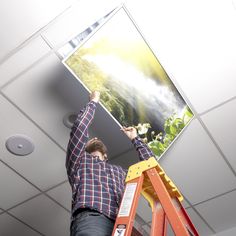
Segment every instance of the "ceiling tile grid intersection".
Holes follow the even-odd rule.
[[[235,177],[236,177],[235,162],[235,160],[231,158],[231,162],[230,159],[231,156],[227,155],[225,155],[225,152],[224,152],[219,144],[219,142],[217,142],[212,134],[209,130],[207,126],[203,123],[202,119],[199,119],[199,121],[204,129],[208,135],[219,152],[222,158],[225,162],[229,169],[231,170]],[[231,165],[234,164],[234,167]]]
[[[22,220],[20,216],[15,216],[14,213],[11,213],[16,209],[23,207],[29,203],[27,202],[36,201],[34,200],[40,197],[43,196],[47,199],[50,199],[51,202],[53,202],[53,204],[61,209],[64,209],[70,216],[70,211],[68,208],[69,204],[68,200],[70,199],[71,195],[70,196],[71,191],[68,191],[67,193],[68,188],[67,188],[63,190],[67,190],[63,192],[61,189],[60,190],[59,192],[57,189],[61,188],[60,186],[57,187],[47,192],[42,192],[34,196],[27,199],[22,202],[11,207],[9,209],[3,210],[0,213],[0,215],[5,213],[9,214],[22,223],[38,232],[40,231],[36,230],[34,226],[33,226],[29,223],[23,220]],[[55,193],[59,193],[63,195],[61,196],[56,196]],[[67,199],[66,200],[61,197],[66,196],[67,196]],[[67,220],[71,218],[69,217],[68,217]],[[60,201],[61,198],[61,203]],[[59,202],[58,200],[59,198]],[[0,231],[1,234],[1,230]]]
[[[2,63],[0,65],[0,72],[1,76],[0,85],[1,90],[5,84],[8,83],[17,78],[18,75],[23,73],[34,64],[42,58],[48,53],[49,53],[50,49],[41,37],[37,37],[29,42],[29,43],[19,50],[9,58]],[[24,58],[24,60],[21,59]]]
[[[68,73],[55,54],[51,54],[38,64],[39,65],[33,67],[2,90],[4,94],[37,124],[51,137],[58,142],[61,147],[65,150],[69,136],[69,129],[63,125],[62,120],[64,115],[72,110],[71,106],[68,102],[66,97],[62,97],[61,84],[65,84],[65,79],[70,85],[70,81],[68,78]],[[19,89],[24,93],[16,93]]]
[[[43,234],[48,235],[69,236],[70,214],[64,209],[59,206],[53,201],[44,195],[41,195],[11,210],[10,213],[31,226]],[[53,212],[53,217],[51,216]]]
[[[236,160],[235,158],[236,148],[235,144],[236,136],[234,131],[236,130],[236,122],[235,124],[236,116],[236,99],[232,99],[234,100],[231,100],[225,104],[213,110],[212,111],[201,116],[201,118],[204,124],[207,128],[217,144],[220,148],[224,154],[230,164],[236,173]]]
[[[39,190],[30,184],[24,179],[22,178],[1,162],[0,163],[0,172],[2,177],[4,177],[5,178],[1,178],[0,187],[0,189],[4,189],[4,191],[1,191],[0,206],[0,207],[5,209],[6,210],[11,207],[22,202],[27,199],[38,194]],[[5,180],[7,179],[7,185],[5,181]]]
[[[63,208],[67,211],[70,212],[70,208],[71,198],[72,195],[71,190],[69,186],[68,180],[62,182],[62,183],[58,184],[54,187],[53,187],[46,191],[43,191],[33,184],[31,182],[11,168],[5,163],[1,160],[0,160],[3,165],[0,165],[1,172],[8,180],[9,187],[8,188],[1,196],[0,202],[0,206],[4,206],[4,210],[2,211],[9,211],[14,208],[19,206],[37,197],[42,194],[49,198],[53,201],[58,205]],[[34,194],[30,193],[32,196],[28,195],[22,199],[19,200],[19,196],[22,198],[21,196],[26,194],[26,187],[23,188],[22,181],[24,181],[23,183],[27,182],[28,184],[27,188],[29,188],[29,186],[36,191],[37,190]],[[11,176],[6,174],[2,166],[7,170],[12,172]],[[15,188],[13,184],[17,184],[18,189],[20,186],[20,190]],[[14,173],[14,177],[19,177],[13,179],[12,176],[13,178],[12,173]],[[16,203],[16,198],[13,202],[13,197],[17,198],[17,202]],[[7,201],[11,202],[11,206],[10,204],[5,202]],[[2,189],[4,187],[0,186],[1,190]],[[12,179],[14,183],[10,180]],[[11,196],[11,198],[8,197]]]
[[[43,38],[54,48],[58,48],[71,39],[88,28],[98,20],[103,17],[111,11],[121,3],[119,0],[114,0],[110,1],[106,0],[102,0],[97,3],[92,0],[83,0],[78,2],[78,4],[74,4],[73,7],[66,12],[62,16],[57,19],[48,27],[42,33]],[[61,28],[65,29],[62,32]],[[92,4],[94,6],[91,8]],[[83,18],[83,21],[80,20]],[[70,27],[67,26],[70,25]]]
[[[215,231],[214,230],[209,224],[195,209],[191,208],[189,208],[188,210],[187,208],[187,213],[189,216],[192,222],[196,228],[199,234],[199,235],[203,236],[214,235]]]
[[[59,203],[66,209],[69,211],[71,210],[71,196],[72,196],[70,184],[67,182],[62,184],[61,185],[46,192],[48,197],[49,196],[53,199]]]
[[[218,194],[226,192],[235,188],[236,184],[235,177],[222,158],[220,154],[205,131],[202,127],[198,120],[194,119],[191,123],[185,130],[183,135],[179,137],[175,144],[170,147],[163,158],[159,161],[170,177],[174,180],[175,183],[183,193],[191,204],[193,205],[204,200],[206,200]],[[220,172],[224,177],[219,176]],[[213,167],[209,171],[209,166]],[[204,195],[200,194],[204,191]],[[177,165],[179,168],[175,168]]]
[[[0,96],[0,103],[2,108],[5,112],[1,117],[0,124],[2,132],[0,138],[1,150],[1,159],[36,186],[42,189],[46,189],[51,187],[67,179],[65,171],[65,152],[60,149],[51,141],[36,127],[28,120],[7,101],[4,97]],[[5,147],[5,142],[7,138],[17,133],[22,134],[31,137],[33,141],[37,143],[35,151],[28,156],[24,157],[18,157],[8,152]],[[7,122],[11,122],[11,126],[6,126]],[[13,122],[17,118],[17,123]],[[46,150],[52,150],[49,152]],[[43,164],[47,162],[47,165]]]
[[[1,36],[2,53],[2,57],[8,54],[27,39],[31,37],[41,29],[46,26],[49,22],[53,20],[70,6],[72,2],[64,0],[56,1],[54,0],[49,2],[45,0],[41,1],[37,1],[31,2],[27,0],[24,0],[20,2],[14,2],[14,0],[4,0],[1,2],[0,15],[5,20],[0,22],[0,28],[5,29],[9,29]],[[18,27],[22,25],[23,27]]]
[[[235,224],[236,214],[236,203],[235,205],[236,190],[233,191],[229,193],[213,199],[210,201],[205,202],[196,206],[195,207],[195,208],[208,223],[215,230],[213,231],[219,232],[225,230],[229,228],[235,227],[236,223]]]

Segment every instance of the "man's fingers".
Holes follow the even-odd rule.
[[[100,96],[100,92],[98,91],[92,91],[90,94],[90,101],[99,102]]]
[[[134,127],[122,127],[121,130],[124,131],[130,131],[134,130]]]

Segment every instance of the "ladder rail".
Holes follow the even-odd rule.
[[[160,203],[161,202],[155,201],[152,216],[152,222],[150,236],[166,236],[167,232],[167,224],[166,215]]]
[[[112,234],[112,236],[130,236],[132,233],[139,197],[141,193],[148,201],[152,209],[152,223],[150,236],[167,236],[167,223],[169,222],[176,236],[199,236],[197,231],[180,201],[182,201],[183,197],[174,184],[165,173],[154,157],[153,157],[146,160],[130,166],[127,176],[125,190],[116,220]]]
[[[149,178],[162,206],[170,224],[171,224],[173,230],[176,236],[189,236],[189,234],[187,230],[179,216],[177,211],[168,192],[165,187],[165,186],[160,177],[156,169],[152,168],[146,172]]]
[[[178,213],[180,216],[182,220],[185,224],[187,227],[189,231],[191,231],[192,234],[190,235],[199,235],[191,220],[186,211],[178,199],[174,198],[176,199],[173,199],[173,200],[177,206]]]

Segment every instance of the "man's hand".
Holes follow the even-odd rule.
[[[137,138],[137,130],[133,127],[124,127],[120,129],[127,135],[130,140],[133,140],[136,136]]]
[[[92,93],[91,91],[90,97],[90,101],[94,101],[94,102],[98,103],[100,99],[100,92],[98,91],[93,91]]]

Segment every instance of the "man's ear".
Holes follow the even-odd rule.
[[[108,154],[105,154],[103,155],[105,160],[108,160],[107,155]]]

